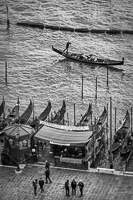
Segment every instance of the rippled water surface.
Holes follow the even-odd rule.
[[[133,35],[117,35],[97,34],[54,31],[46,29],[42,30],[16,26],[16,22],[24,21],[41,22],[48,25],[67,26],[78,28],[82,27],[102,29],[124,29],[133,30],[133,25],[132,21],[133,17],[133,1],[129,0],[125,0],[99,1],[83,0],[85,1],[73,0],[53,0],[49,1],[43,0],[2,0],[0,3],[0,95],[1,102],[4,95],[6,103],[6,109],[11,108],[16,104],[18,95],[20,97],[21,107],[21,113],[28,106],[30,97],[34,101],[35,105],[35,115],[39,115],[46,106],[49,99],[52,101],[52,110],[57,110],[61,107],[63,98],[66,100],[67,110],[70,117],[71,123],[73,123],[73,105],[76,104],[76,119],[78,120],[81,114],[85,112],[89,103],[93,104],[94,115],[97,116],[103,111],[103,107],[109,103],[109,98],[112,97],[113,103],[113,116],[114,114],[114,108],[117,107],[117,124],[124,116],[127,109],[130,110],[133,105],[132,101],[133,97],[133,88],[132,84],[133,74]],[[109,70],[109,89],[107,86],[107,68],[71,62],[66,60],[52,64],[59,59],[64,58],[52,51],[51,46],[54,45],[62,49],[65,48],[65,45],[68,40],[71,41],[71,50],[79,53],[83,52],[87,54],[91,53],[100,57],[109,58],[119,60],[125,57],[125,64],[117,67],[125,70],[120,72]],[[10,30],[6,30],[6,8],[5,4],[9,6]],[[6,86],[4,82],[5,71],[4,73],[6,59],[8,64],[8,85]],[[84,100],[81,99],[81,78],[83,74],[84,80]],[[98,79],[98,95],[97,102],[95,99],[96,75]]]

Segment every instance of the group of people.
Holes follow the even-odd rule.
[[[71,185],[72,191],[72,195],[76,195],[76,191],[78,185],[79,186],[80,194],[80,196],[83,196],[83,192],[84,184],[82,180],[81,179],[77,185],[77,183],[74,178],[71,183],[70,185],[69,181],[68,179],[65,183],[66,196],[70,197],[70,187]]]
[[[39,182],[37,179],[33,180],[33,184],[34,192],[35,196],[37,196],[37,186],[39,183],[41,193],[44,192],[44,181],[41,177],[39,180]],[[46,159],[45,170],[45,174],[46,182],[45,183],[47,184],[49,180],[49,183],[53,183],[52,182],[50,178],[50,164]]]

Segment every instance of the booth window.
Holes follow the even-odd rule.
[[[23,140],[22,143],[22,147],[28,147],[28,140]]]

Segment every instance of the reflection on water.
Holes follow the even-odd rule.
[[[111,95],[113,103],[113,113],[116,106],[118,110],[118,118],[122,119],[125,114],[126,110],[132,106],[133,93],[132,80],[133,69],[132,67],[133,59],[132,55],[133,49],[132,43],[133,35],[117,35],[97,34],[55,31],[46,29],[42,30],[16,26],[16,22],[24,21],[41,22],[45,24],[62,25],[77,28],[84,27],[82,28],[114,29],[120,28],[133,30],[132,23],[133,14],[132,10],[129,6],[129,1],[118,0],[111,7],[109,2],[104,2],[102,5],[100,1],[86,2],[82,2],[74,0],[72,4],[68,1],[57,1],[53,0],[49,2],[39,1],[21,1],[23,0],[16,1],[6,0],[9,7],[10,25],[10,30],[6,30],[6,12],[5,1],[1,0],[0,17],[1,18],[0,25],[0,86],[1,102],[4,94],[6,103],[6,109],[15,105],[19,95],[23,111],[28,104],[30,98],[34,100],[35,104],[35,114],[39,115],[41,111],[47,104],[49,98],[52,103],[52,108],[57,110],[60,106],[63,99],[66,99],[67,111],[72,122],[73,122],[73,104],[76,103],[76,118],[79,119],[81,114],[85,113],[89,103],[92,103],[94,110],[92,114],[98,116],[103,111],[103,107],[107,105]],[[52,45],[64,49],[67,41],[71,41],[71,46],[70,50],[73,52],[96,55],[100,57],[119,60],[124,56],[126,64],[117,67],[124,70],[124,72],[117,72],[109,69],[109,83],[107,88],[107,68],[68,61],[61,56],[52,51]],[[8,66],[8,86],[4,84],[5,75],[4,62],[7,60]],[[82,79],[81,78],[82,74],[84,79],[83,101],[81,97]],[[97,86],[97,101],[95,100],[96,80],[96,76],[98,81]],[[88,5],[90,10],[88,11]],[[53,65],[56,60],[57,62]]]

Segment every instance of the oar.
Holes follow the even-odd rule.
[[[64,50],[60,57],[59,58],[59,59],[54,62],[53,65],[57,63],[61,58],[64,54],[65,52],[65,50]]]

